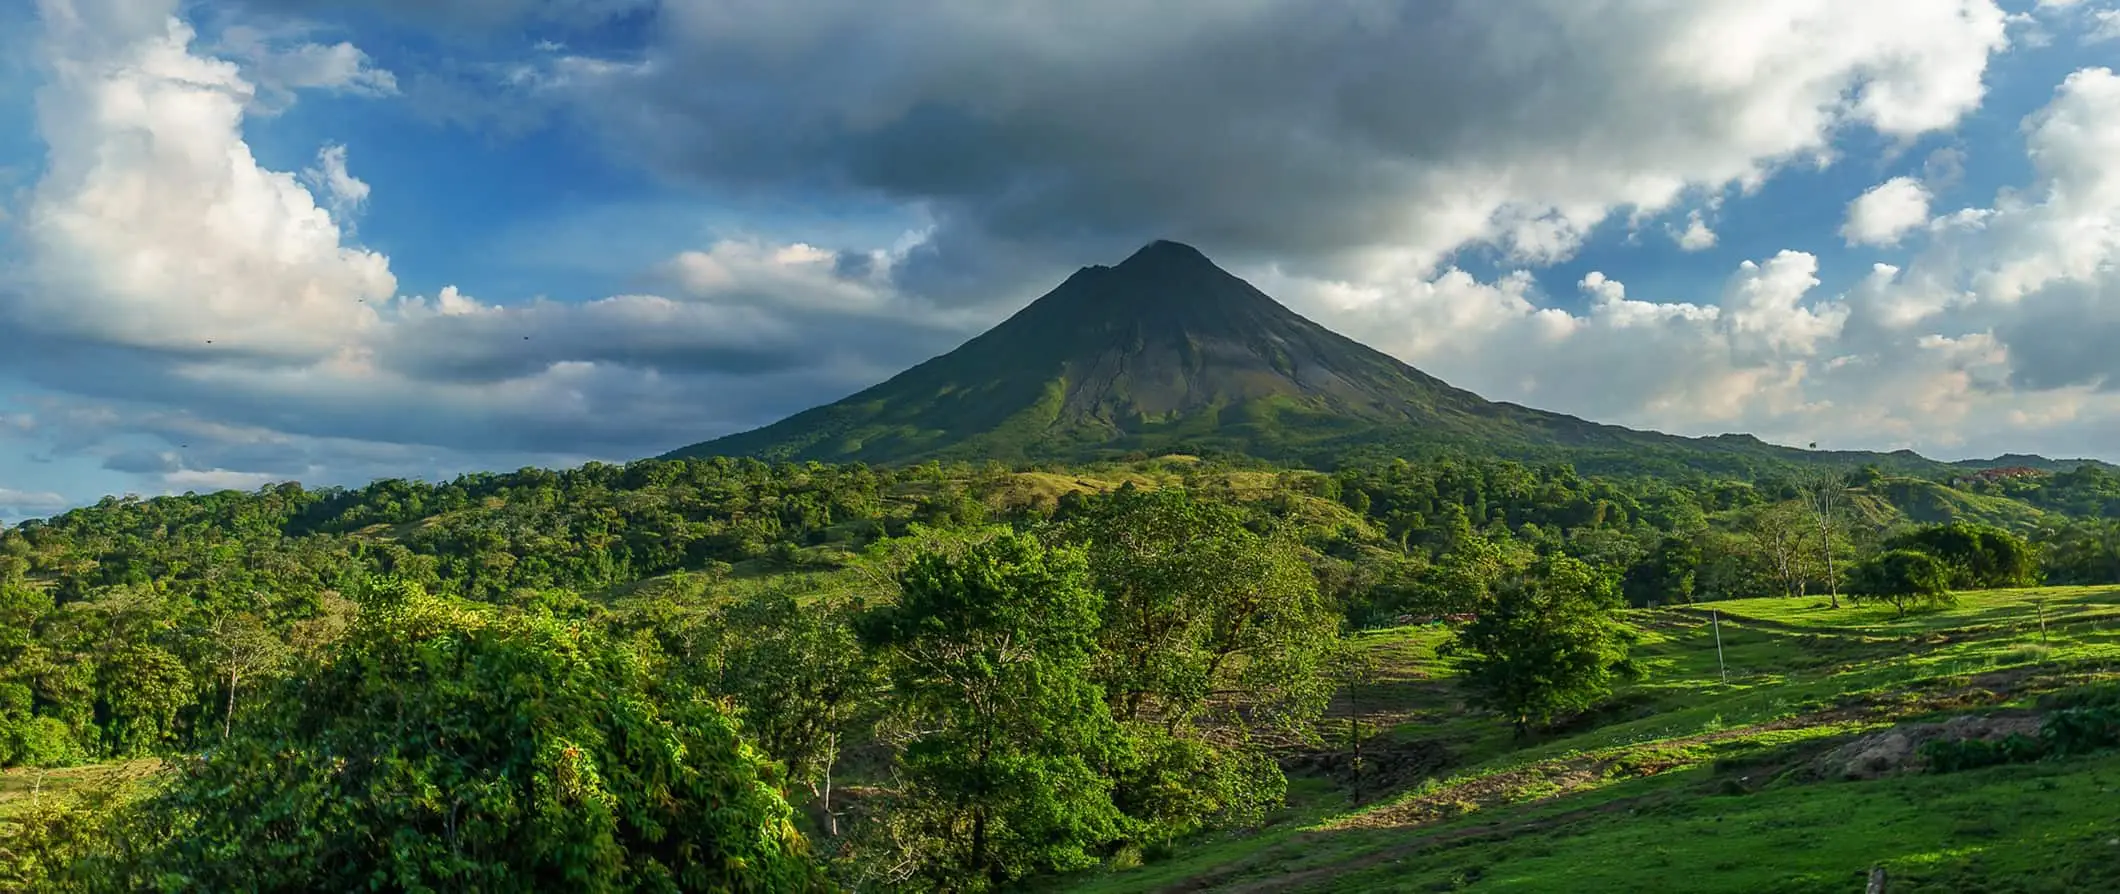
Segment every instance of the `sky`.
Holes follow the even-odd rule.
[[[295,479],[314,486],[646,457],[834,400],[961,343],[1089,264],[1111,264],[1156,238],[1187,242],[1302,313],[1478,394],[1639,428],[1967,459],[2016,452],[2120,461],[2120,236],[2120,3],[2115,0],[1344,0],[1077,0],[803,0],[39,0],[0,7],[0,521],[42,516],[111,495],[201,492]]]

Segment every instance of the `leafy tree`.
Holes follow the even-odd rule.
[[[300,669],[260,709],[240,718],[229,741],[186,763],[171,788],[122,813],[102,854],[79,867],[93,890],[357,890],[797,891],[817,887],[818,878],[764,759],[738,738],[736,724],[704,700],[652,700],[644,662],[632,651],[580,626],[535,613],[502,613],[388,581],[374,588],[335,654]]]
[[[1245,527],[1245,518],[1231,506],[1202,502],[1181,489],[1139,490],[1130,487],[1096,501],[1064,522],[1055,539],[1083,548],[1095,587],[1104,593],[1095,674],[1117,716],[1126,721],[1152,717],[1172,729],[1198,719],[1215,695],[1236,700],[1255,718],[1298,726],[1318,715],[1333,686],[1326,662],[1335,641],[1340,618],[1324,601],[1299,546],[1280,536],[1263,536]],[[1240,718],[1225,711],[1216,720],[1235,724]]]
[[[1693,537],[1665,537],[1649,556],[1629,570],[1624,579],[1623,589],[1629,603],[1639,606],[1692,602],[1702,557],[1699,544]]]
[[[880,836],[901,862],[875,864],[893,882],[920,882],[939,890],[983,891],[1035,872],[1080,868],[1094,863],[1093,849],[1125,835],[1125,819],[1111,801],[1111,782],[1099,770],[1123,761],[1121,735],[1089,673],[1101,599],[1089,586],[1084,561],[1075,549],[1047,549],[1029,535],[1008,532],[954,554],[918,557],[900,576],[900,599],[863,617],[862,636],[872,646],[888,650],[895,687],[892,697],[908,728],[899,762],[900,789]]]
[[[808,784],[826,814],[829,834],[838,835],[837,818],[832,809],[832,774],[844,742],[860,718],[877,700],[881,683],[878,664],[858,639],[852,621],[856,606],[837,600],[822,600],[805,605],[783,592],[766,592],[728,607],[717,619],[725,638],[717,688],[731,696],[739,707],[744,726],[766,753],[784,764],[792,778]]]
[[[229,613],[215,618],[205,632],[211,646],[216,676],[227,691],[221,733],[224,739],[231,735],[239,692],[244,684],[275,670],[285,661],[289,650],[283,639],[273,633],[256,617],[247,613]]]
[[[1326,602],[1299,546],[1283,536],[1255,533],[1235,507],[1198,500],[1180,487],[1147,491],[1128,487],[1106,497],[1075,504],[1054,533],[1055,539],[1082,546],[1095,584],[1104,594],[1093,675],[1116,716],[1145,760],[1118,778],[1116,797],[1128,813],[1169,835],[1184,834],[1213,818],[1232,823],[1258,818],[1285,793],[1286,779],[1267,753],[1268,740],[1306,735],[1335,689],[1331,661],[1338,644],[1339,614]]]
[[[1857,567],[1853,582],[1860,598],[1884,600],[1893,605],[1900,615],[1905,615],[1910,607],[1948,605],[1952,600],[1950,590],[1951,570],[1945,562],[1926,552],[1912,549],[1895,549],[1879,554]]]
[[[1946,565],[1950,587],[1973,589],[2021,587],[2036,583],[2039,575],[2037,555],[2032,546],[2020,537],[1993,527],[1960,522],[1926,526],[1891,539],[1886,545],[1887,549],[1910,549],[1928,553]]]
[[[1519,737],[1562,714],[1586,709],[1606,696],[1615,681],[1634,672],[1627,658],[1629,635],[1612,614],[1618,601],[1611,581],[1577,560],[1564,557],[1542,558],[1525,573],[1504,580],[1479,607],[1475,615],[1441,650],[1459,668],[1469,702],[1476,707],[1496,711],[1510,718]]]

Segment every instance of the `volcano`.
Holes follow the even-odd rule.
[[[1596,469],[1750,471],[1763,466],[1832,459],[1929,472],[1942,465],[1909,453],[1821,453],[1771,445],[1747,435],[1689,438],[1594,423],[1579,418],[1481,398],[1306,319],[1183,243],[1157,240],[1115,266],[1087,266],[1005,321],[957,348],[852,396],[755,429],[672,451],[663,458],[722,456],[898,464],[929,460],[1082,461],[1161,453],[1222,453],[1328,468],[1359,456],[1402,456],[1448,450],[1533,460],[1565,460]]]

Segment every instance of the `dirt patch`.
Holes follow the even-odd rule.
[[[1921,755],[1922,746],[1935,741],[1999,741],[2011,735],[2037,736],[2041,722],[2039,716],[2030,712],[2008,712],[1981,716],[1969,715],[1959,716],[1940,723],[1906,724],[1859,738],[1820,757],[1812,767],[1816,778],[1865,780],[1920,770],[1925,765]]]
[[[1383,740],[1365,743],[1357,764],[1356,754],[1349,750],[1304,753],[1285,760],[1282,767],[1287,773],[1325,776],[1344,789],[1361,791],[1365,798],[1399,791],[1428,778],[1455,762],[1455,755],[1442,743],[1430,740],[1404,741]]]

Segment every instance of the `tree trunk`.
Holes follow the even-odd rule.
[[[236,691],[238,683],[238,674],[232,670],[231,672],[224,715],[224,742],[230,737],[232,729],[232,715],[236,700]]]
[[[1838,609],[1839,605],[1837,595],[1837,584],[1831,551],[1829,523],[1825,521],[1825,517],[1821,514],[1821,535],[1822,555],[1831,602],[1831,608]]]
[[[992,880],[999,882],[997,867],[986,866],[985,852],[986,846],[986,815],[983,809],[975,807],[974,814],[970,855],[970,864],[974,871],[985,873]]]
[[[1886,890],[1887,878],[1886,870],[1881,866],[1871,868],[1865,894],[1885,894]]]

